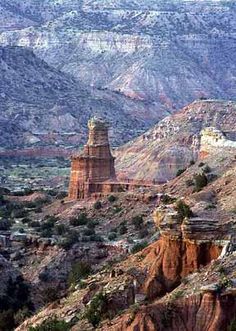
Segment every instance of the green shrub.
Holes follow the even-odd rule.
[[[77,243],[79,238],[78,237],[78,233],[73,231],[69,231],[71,232],[68,232],[67,236],[60,242],[59,246],[66,250],[68,250],[76,243]]]
[[[208,204],[205,208],[207,210],[216,209],[217,208],[215,204],[211,203],[212,204]]]
[[[179,290],[175,291],[173,294],[172,292],[171,298],[172,300],[176,300],[182,297],[184,293],[184,291],[182,290]]]
[[[29,289],[28,285],[24,281],[23,276],[18,276],[15,280],[9,279],[7,283],[6,295],[3,297],[1,297],[0,304],[0,330],[11,331],[15,329],[17,321],[14,319],[17,318],[17,313],[24,309],[28,311],[33,308],[32,304],[30,301],[29,293]]]
[[[87,223],[87,228],[90,229],[95,229],[95,228],[98,224],[98,222],[92,221],[92,220]]]
[[[119,229],[120,236],[121,235],[122,235],[126,234],[128,230],[126,225],[124,224],[122,224]]]
[[[0,219],[0,229],[1,231],[5,231],[10,229],[12,225],[11,221],[2,219],[1,221]]]
[[[217,272],[219,272],[219,273],[224,275],[226,271],[227,270],[223,267],[225,266],[220,265],[222,266],[219,266],[218,270],[217,268]]]
[[[187,187],[190,187],[194,185],[194,181],[192,179],[188,179],[188,181],[187,179],[185,183]]]
[[[176,177],[178,177],[186,171],[186,169],[179,169],[176,174]]]
[[[108,196],[108,201],[111,203],[115,202],[117,199],[118,198],[113,195],[109,195],[111,196]]]
[[[114,206],[114,210],[113,208],[114,214],[118,214],[119,213],[123,210],[122,207],[116,206]]]
[[[23,209],[19,209],[21,210],[14,210],[12,213],[12,217],[15,218],[23,218],[27,217],[28,213],[28,211]]]
[[[199,168],[200,166],[200,168],[204,166],[206,164],[204,162],[200,162],[198,166]]]
[[[46,221],[41,223],[41,228],[42,232],[44,230],[48,230],[53,228],[55,224],[53,220],[50,219]]]
[[[58,194],[57,192],[56,199],[59,200],[66,198],[68,194],[66,193],[68,192],[59,192]]]
[[[47,271],[47,267],[45,267],[45,269],[39,273],[38,277],[41,282],[45,282],[45,283],[49,281],[50,281],[51,277],[49,272]]]
[[[0,330],[7,331],[11,331],[15,329],[14,314],[13,310],[11,309],[10,309],[0,312]]]
[[[65,322],[66,321],[59,320],[55,317],[56,318],[50,318],[42,323],[41,325],[35,327],[31,327],[30,326],[29,331],[69,331],[71,327],[70,327],[69,323]]]
[[[53,197],[54,197],[59,193],[55,190],[51,189],[52,190],[47,190],[47,194],[48,194]]]
[[[146,242],[140,242],[142,243],[138,243],[133,246],[131,250],[131,253],[134,254],[142,250],[147,247],[148,243]]]
[[[40,222],[38,221],[31,221],[29,224],[30,227],[35,228],[40,228],[41,226]]]
[[[171,204],[175,202],[176,200],[176,198],[174,198],[168,195],[169,194],[164,194],[161,198],[162,203],[165,204]]]
[[[90,241],[95,242],[103,242],[104,240],[102,237],[96,234],[92,235],[89,237],[89,239]]]
[[[92,229],[86,229],[83,231],[83,235],[88,236],[95,235],[96,234],[94,229],[90,228]]]
[[[1,207],[3,204],[4,206],[6,202],[7,202],[4,196],[5,195],[0,194],[0,203]]]
[[[67,226],[64,224],[59,224],[55,226],[55,231],[57,235],[61,235],[60,236],[65,234],[68,230]]]
[[[31,201],[27,202],[27,208],[33,209],[34,208],[38,207],[38,204],[34,201]]]
[[[90,323],[96,328],[100,323],[103,318],[105,318],[107,309],[107,299],[106,294],[105,294],[101,292],[94,296],[86,310],[85,314],[85,318],[87,318]]]
[[[12,217],[12,211],[7,207],[9,206],[3,206],[5,207],[1,207],[0,212],[0,216],[1,218],[5,218]]]
[[[42,213],[42,208],[41,207],[37,207],[34,211],[36,213]]]
[[[80,213],[82,214],[78,215],[78,217],[70,219],[70,225],[77,227],[78,226],[82,226],[87,224],[89,220],[86,214],[84,213]]]
[[[208,181],[208,180],[205,174],[203,173],[199,174],[196,174],[194,177],[195,191],[198,192],[202,190],[206,185],[207,187]]]
[[[142,228],[140,232],[139,233],[139,238],[142,239],[143,239],[149,235],[149,231],[145,228],[143,230]]]
[[[26,319],[30,317],[32,313],[30,311],[28,307],[24,307],[16,312],[14,316],[14,320],[16,325],[22,324]]]
[[[111,232],[108,237],[109,240],[112,241],[116,239],[117,238],[117,234],[115,232]]]
[[[92,270],[90,265],[86,262],[82,261],[75,263],[72,267],[68,277],[68,281],[69,285],[74,285],[78,283],[79,283],[80,280],[85,279],[89,276]]]
[[[205,165],[203,169],[203,172],[206,173],[210,173],[211,172],[211,168],[207,165]]]
[[[59,295],[58,288],[54,287],[48,287],[44,289],[43,294],[44,304],[48,304],[49,303],[54,302],[59,299]]]
[[[227,288],[227,287],[231,287],[232,286],[232,282],[231,279],[229,279],[226,275],[225,277],[223,273],[219,283],[219,287],[221,290]]]
[[[102,208],[102,203],[100,201],[96,201],[93,206],[94,208],[94,209],[98,210]]]
[[[51,238],[53,234],[53,233],[52,229],[48,228],[44,229],[40,231],[40,236],[43,238]]]
[[[20,221],[24,224],[29,224],[31,221],[31,219],[29,218],[24,218]]]
[[[228,327],[227,331],[236,331],[236,319],[235,319],[231,321],[229,326]]]
[[[46,221],[52,224],[56,223],[58,220],[58,218],[56,216],[52,215],[47,215],[44,217],[44,221]]]
[[[140,230],[143,224],[143,217],[142,215],[138,215],[132,218],[132,223],[134,226],[136,230]]]
[[[232,208],[231,211],[231,213],[236,214],[236,208]]]
[[[178,213],[182,220],[183,219],[186,217],[192,217],[193,215],[192,210],[190,208],[184,201],[180,200],[176,203],[176,209]]]

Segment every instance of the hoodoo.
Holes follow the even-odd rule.
[[[108,131],[109,127],[108,123],[101,119],[94,117],[88,122],[89,136],[87,144],[85,145],[82,153],[72,157],[71,172],[69,191],[69,199],[73,200],[86,198],[92,196],[94,193],[103,192],[104,190],[105,183],[114,182],[116,178],[114,163],[114,158],[111,153],[108,136]]]

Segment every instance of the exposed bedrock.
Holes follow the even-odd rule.
[[[137,314],[133,322],[130,323],[130,316],[123,319],[120,324],[110,328],[110,330],[123,331],[143,331],[147,330],[166,331],[201,331],[205,330],[212,331],[220,331],[227,330],[231,320],[234,316],[236,307],[235,298],[233,295],[222,296],[215,293],[200,293],[200,294],[188,297],[177,301],[178,302],[172,303],[160,302],[146,307]],[[103,330],[107,330],[105,327]]]
[[[155,245],[150,247],[144,262],[152,261],[150,264],[150,268],[148,272],[148,276],[144,285],[144,290],[149,300],[150,299],[154,299],[163,295],[167,292],[169,292],[179,285],[182,279],[189,274],[197,270],[202,266],[206,265],[219,256],[221,251],[221,247],[209,242],[210,243],[193,243],[182,240],[174,240],[167,237],[162,237]]]
[[[181,280],[189,274],[208,264],[213,260],[220,256],[224,242],[218,240],[214,240],[216,231],[219,228],[217,223],[210,220],[204,220],[197,218],[189,218],[181,219],[177,211],[171,208],[166,207],[161,207],[155,211],[154,216],[155,221],[161,233],[161,238],[155,243],[147,248],[144,252],[145,257],[143,261],[144,265],[149,265],[146,280],[143,285],[143,289],[149,300],[159,297],[172,290],[180,284]]]

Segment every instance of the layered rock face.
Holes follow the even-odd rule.
[[[154,218],[161,234],[161,239],[141,252],[138,259],[142,261],[146,277],[141,276],[139,282],[140,286],[138,290],[145,294],[148,304],[144,303],[140,305],[136,312],[131,311],[114,320],[112,324],[104,323],[100,330],[129,331],[143,330],[194,331],[201,331],[205,330],[218,331],[227,330],[235,315],[236,302],[235,297],[235,253],[221,254],[222,246],[225,245],[229,228],[218,224],[217,220],[203,219],[196,217],[182,218],[171,205],[157,208],[154,214]]]
[[[197,161],[201,147],[201,131],[205,128],[212,126],[221,131],[230,133],[231,138],[235,131],[235,124],[236,103],[223,101],[211,100],[203,100],[201,101],[196,101],[184,108],[176,114],[170,116],[161,121],[152,129],[133,141],[125,145],[118,150],[116,162],[117,166],[117,171],[130,178],[141,179],[155,179],[160,182],[165,182],[176,177],[177,171],[181,169],[186,169],[192,161]],[[220,141],[216,144],[220,146]]]
[[[84,147],[83,153],[72,158],[71,177],[69,191],[69,199],[82,199],[88,196],[92,193],[99,192],[99,185],[106,181],[113,180],[116,178],[114,164],[114,158],[111,153],[108,138],[108,124],[101,120],[94,118],[88,122],[89,132],[89,136],[88,143]]]
[[[234,317],[236,307],[234,294],[222,295],[210,291],[207,293],[201,292],[199,293],[188,297],[188,298],[170,301],[168,299],[155,303],[144,308],[137,314],[133,322],[129,316],[125,316],[122,321],[114,326],[108,326],[100,329],[104,331],[110,330],[115,331],[157,330],[176,331],[180,331],[184,330],[189,331],[201,331],[205,330],[214,331],[219,331],[228,330]]]
[[[106,91],[88,89],[82,84],[61,71],[49,66],[46,62],[38,58],[31,50],[21,47],[0,47],[0,74],[2,78],[0,82],[0,137],[1,151],[16,149],[20,150],[34,148],[39,156],[43,149],[47,149],[53,155],[53,150],[72,149],[84,142],[88,118],[94,115],[101,116],[111,123],[111,140],[114,145],[131,139],[153,123],[155,116],[153,116],[153,107],[140,102],[128,99],[119,94]],[[134,111],[141,115],[142,119],[135,117]],[[148,119],[145,111],[150,114]],[[158,115],[158,120],[164,116]]]
[[[216,222],[210,220],[195,218],[186,218],[183,220],[177,212],[171,208],[158,208],[153,215],[161,234],[161,238],[154,244],[147,249],[144,263],[150,266],[147,279],[144,283],[143,289],[149,299],[154,299],[172,290],[180,284],[181,280],[189,274],[208,264],[213,260],[219,257],[222,250],[223,240],[217,242],[217,233],[221,232],[221,240],[222,238],[222,233],[219,226]]]
[[[149,1],[144,3],[123,1],[109,2],[81,1],[69,0],[57,3],[46,0],[39,3],[29,0],[23,5],[15,0],[13,6],[7,1],[0,1],[4,11],[8,11],[13,15],[20,13],[24,19],[32,20],[32,25],[23,22],[22,27],[17,30],[3,32],[0,37],[1,45],[14,45],[32,47],[37,54],[51,65],[73,75],[81,81],[93,87],[106,88],[122,93],[135,99],[143,99],[147,102],[156,102],[157,112],[164,108],[172,111],[201,96],[230,98],[234,96],[235,81],[234,67],[235,61],[233,57],[235,47],[233,41],[235,14],[235,6],[231,3],[209,1],[203,4],[198,1]],[[69,40],[65,45],[64,39]],[[24,29],[25,24],[29,27]]]
[[[205,157],[212,153],[216,153],[220,151],[221,150],[229,150],[235,151],[236,149],[236,130],[225,133],[213,127],[210,127],[203,130],[202,129],[201,136],[200,156]]]
[[[14,66],[9,65],[9,61],[0,64],[3,80],[0,97],[2,111],[8,118],[4,122],[1,137],[5,138],[1,144],[5,147],[11,147],[9,141],[20,147],[40,145],[73,146],[83,143],[80,133],[84,133],[88,118],[93,115],[104,116],[112,124],[115,144],[126,142],[142,133],[163,118],[192,101],[201,97],[231,99],[235,97],[235,45],[234,41],[235,19],[235,5],[230,1],[175,1],[146,1],[142,3],[135,1],[79,1],[75,0],[57,1],[46,0],[38,1],[32,0],[20,1],[0,0],[0,45],[5,47],[16,46],[33,50],[37,57],[45,61],[62,76],[63,81],[68,80],[67,74],[75,79],[80,91],[75,91],[71,83],[68,90],[53,73],[50,81],[46,72],[42,73],[42,63],[33,63],[31,56],[27,55],[34,67],[28,66],[27,58],[21,62],[19,52],[17,60],[13,59]],[[187,153],[185,149],[179,149],[180,159]],[[176,160],[172,152],[167,156],[174,164]]]

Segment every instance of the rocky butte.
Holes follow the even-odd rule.
[[[88,122],[89,134],[89,138],[87,144],[85,145],[82,153],[76,156],[72,157],[71,176],[69,190],[69,199],[75,200],[76,199],[83,199],[96,192],[104,192],[105,186],[112,189],[108,182],[116,181],[116,177],[114,163],[114,158],[111,153],[108,137],[108,130],[109,126],[107,122],[97,118],[93,118]]]

